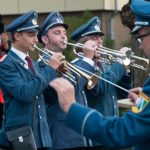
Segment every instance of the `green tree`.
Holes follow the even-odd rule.
[[[113,39],[112,40],[110,36],[106,35],[104,38],[103,42],[103,46],[113,49],[115,48],[115,41]]]
[[[65,23],[68,24],[69,28],[67,32],[68,36],[68,41],[74,43],[71,39],[71,35],[75,30],[86,22],[91,18],[92,18],[93,15],[92,12],[91,12],[87,10],[84,12],[79,16],[77,15],[78,16],[65,17]],[[64,54],[66,57],[68,61],[74,60],[73,59],[76,57],[73,53],[73,49],[72,51],[73,47],[72,46],[68,46],[64,53]]]

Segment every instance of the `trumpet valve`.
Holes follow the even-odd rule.
[[[126,67],[130,65],[131,61],[131,59],[126,57],[127,58],[123,59],[123,63],[125,67],[126,65]]]

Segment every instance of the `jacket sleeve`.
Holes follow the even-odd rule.
[[[108,69],[105,73],[104,71],[101,76],[103,79],[99,79],[99,81],[96,87],[95,85],[95,89],[94,87],[93,90],[89,91],[94,95],[96,96],[100,95],[100,96],[104,95],[109,91],[112,86],[111,84],[103,80],[104,79],[109,81],[113,83],[117,84],[118,81],[122,78],[125,73],[125,69],[124,66],[117,62],[113,63],[109,70]]]
[[[122,87],[128,90],[132,88],[133,88],[133,82],[131,73],[127,74],[125,74],[120,80],[117,84]],[[128,94],[128,93],[118,88],[117,91],[117,95],[118,99],[122,99],[127,98]]]
[[[136,143],[141,143],[149,139],[150,131],[149,127],[150,123],[150,104],[148,104],[142,112],[138,114],[136,114],[130,111],[130,112],[125,113],[123,117],[122,118],[110,117],[104,117],[99,113],[89,108],[86,108],[78,104],[73,104],[70,109],[67,115],[66,124],[69,127],[75,130],[89,138],[101,143],[106,146],[112,148],[123,148],[133,146],[138,144]]]
[[[33,100],[33,98],[42,93],[43,90],[48,86],[50,81],[56,76],[54,74],[53,77],[50,73],[52,68],[51,68],[48,66],[45,67],[40,70],[36,75],[32,77],[32,79],[25,80],[20,73],[15,65],[16,64],[0,63],[0,78],[1,78],[0,82],[1,88],[8,92],[13,97],[14,97],[18,100],[26,102],[29,102]],[[27,75],[25,70],[21,69],[26,73],[24,73],[25,77]]]

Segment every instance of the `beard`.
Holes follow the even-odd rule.
[[[54,52],[58,52],[62,53],[67,47],[67,44],[66,44],[62,42],[58,42],[56,43],[50,40],[52,39],[48,38],[48,41],[47,48]]]

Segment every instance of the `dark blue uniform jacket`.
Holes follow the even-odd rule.
[[[87,147],[87,141],[85,137],[77,132],[69,128],[65,125],[66,115],[66,113],[61,110],[58,103],[58,99],[56,93],[53,89],[49,87],[44,91],[46,99],[48,100],[47,110],[48,122],[51,135],[52,139],[52,148],[55,149],[63,149],[81,147]],[[86,96],[84,92],[84,91],[87,81],[83,77],[79,77],[79,76],[73,73],[72,74],[76,80],[75,89],[76,101],[81,104],[87,107]],[[87,63],[82,61],[80,65],[80,66],[89,70],[90,71],[94,71],[92,67],[88,64]],[[64,87],[65,89],[65,84]],[[50,101],[52,102],[49,102]]]
[[[81,105],[77,104],[73,104],[68,113],[66,121],[67,126],[92,139],[95,141],[99,142],[108,147],[115,148],[121,148],[130,147],[132,146],[134,150],[149,150],[150,148],[150,104],[148,104],[142,112],[138,113],[134,113],[131,111],[124,113],[123,117],[103,117],[101,113],[97,112],[96,111],[89,108],[82,107]],[[148,94],[148,90],[147,84],[149,83],[150,79],[148,79],[148,80],[143,88],[143,93],[145,90]]]
[[[37,147],[51,147],[51,140],[47,122],[47,120],[45,108],[45,102],[42,93],[45,88],[48,87],[49,83],[56,75],[50,73],[53,69],[48,66],[43,67],[42,69],[38,67],[38,66],[35,62],[34,65],[35,75],[28,69],[24,61],[17,56],[14,52],[10,50],[7,57],[1,62],[0,63],[0,86],[2,89],[4,94],[5,102],[5,118],[3,121],[3,125],[2,129],[0,133],[0,144],[6,146],[10,145],[9,144],[6,137],[6,131],[11,130],[18,127],[26,125],[32,126],[33,124],[34,132],[35,130],[34,135]],[[36,106],[34,120],[34,124],[32,123],[33,117],[33,110],[34,102]]]

